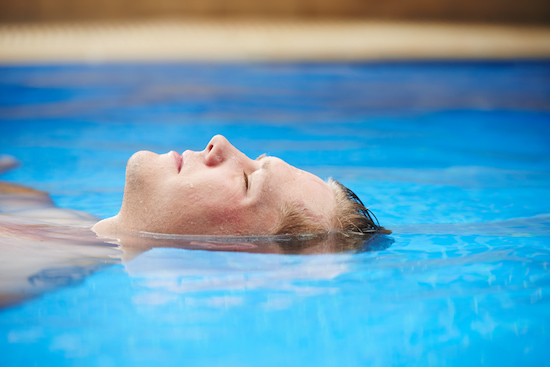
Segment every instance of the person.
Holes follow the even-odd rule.
[[[126,185],[122,208],[116,217],[103,220],[85,212],[57,207],[47,193],[12,183],[0,182],[0,308],[11,306],[51,290],[80,281],[90,274],[110,264],[131,264],[133,259],[157,248],[235,252],[312,255],[349,251],[378,251],[388,248],[394,242],[389,236],[377,236],[385,230],[373,222],[368,211],[355,195],[334,180],[326,183],[314,175],[297,169],[274,157],[266,157],[253,161],[236,150],[224,137],[213,137],[205,152],[186,152],[180,161],[174,153],[161,156],[148,152],[138,152],[129,160]],[[240,184],[232,175],[240,165],[246,165],[242,179],[249,192],[247,200],[231,185]],[[0,155],[0,174],[17,166],[17,159]],[[239,234],[255,232],[256,227],[258,233],[273,234],[294,234],[291,236],[214,236],[210,234]],[[203,208],[210,208],[219,215],[223,215],[225,210],[241,217],[240,222],[211,215]],[[170,220],[171,227],[158,225],[154,216],[169,217],[182,218],[183,224]],[[186,194],[177,193],[176,168]],[[199,159],[211,153],[209,167]],[[197,233],[204,230],[206,235],[168,234],[186,232]],[[227,203],[238,203],[238,208],[227,208]],[[259,213],[257,218],[247,216],[246,208],[251,208],[248,215]],[[142,212],[126,213],[132,207]],[[108,232],[108,226],[113,226],[118,232]],[[271,206],[256,202],[267,199]],[[343,212],[347,217],[330,217]],[[202,221],[198,213],[203,213],[208,216]],[[237,223],[246,223],[246,227],[239,229]],[[146,233],[146,231],[167,231],[163,233]],[[163,200],[163,195],[171,195],[168,200]],[[167,163],[171,155],[175,162]],[[190,218],[183,217],[184,213],[190,213]],[[319,210],[322,215],[316,215],[315,210]]]
[[[264,155],[255,160],[251,159],[237,149],[224,136],[218,135],[212,138],[203,151],[185,151],[181,155],[173,151],[160,155],[147,151],[138,151],[128,160],[126,171],[126,181],[121,209],[116,216],[102,220],[91,228],[100,235],[107,236],[123,231],[135,231],[170,234],[201,235],[283,235],[340,233],[346,235],[361,235],[387,231],[376,222],[374,216],[354,193],[336,180],[324,181],[311,173],[296,168],[278,158]]]

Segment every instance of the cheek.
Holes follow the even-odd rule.
[[[220,234],[229,233],[233,234],[238,233],[239,228],[243,227],[247,219],[246,213],[243,209],[242,203],[234,193],[221,190],[221,188],[215,191],[205,191],[198,195],[194,195],[195,200],[187,207],[188,213],[188,217],[193,217],[196,223],[202,223],[218,230]]]
[[[217,223],[226,223],[230,221],[240,221],[241,216],[238,204],[232,197],[222,197],[217,198],[209,196],[203,199],[199,204],[199,211],[212,222]]]
[[[170,176],[153,184],[151,180],[139,183],[142,187],[138,195],[134,195],[134,202],[139,202],[138,207],[134,206],[135,210],[142,213],[141,223],[148,223],[152,232],[192,234],[238,234],[241,228],[245,227],[250,219],[243,210],[242,197],[229,183],[216,180],[191,180],[194,178],[189,176],[185,182],[181,176]]]
[[[183,183],[177,182],[175,183],[169,182],[164,183],[164,191],[169,200],[162,199],[166,206],[180,212],[185,212],[186,215],[194,217],[204,215],[207,219],[223,218],[230,216],[235,215],[238,204],[238,198],[234,191],[223,185],[216,185],[209,183],[191,183],[187,182]]]

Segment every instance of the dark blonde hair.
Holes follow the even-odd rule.
[[[328,184],[334,194],[335,200],[334,217],[332,221],[332,228],[324,228],[322,224],[317,221],[311,213],[297,203],[291,203],[284,206],[281,211],[281,221],[274,234],[278,235],[285,234],[294,234],[338,232],[346,236],[374,234],[377,233],[390,233],[392,232],[380,226],[376,217],[351,190],[335,180],[329,179]]]

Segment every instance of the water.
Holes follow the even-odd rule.
[[[0,152],[19,157],[23,166],[3,175],[2,179],[48,191],[59,207],[82,210],[101,217],[115,215],[121,203],[126,159],[136,150],[147,149],[160,153],[204,148],[211,136],[220,132],[250,157],[266,152],[325,178],[332,175],[354,190],[370,207],[384,226],[393,230],[391,247],[323,255],[286,255],[190,250],[162,246],[129,256],[112,247],[101,257],[90,248],[79,257],[29,275],[26,286],[38,288],[36,297],[0,311],[0,364],[5,365],[182,365],[265,366],[294,365],[345,366],[413,364],[418,365],[550,365],[545,352],[550,340],[550,211],[548,197],[550,181],[550,62],[439,62],[339,64],[239,64],[77,65],[0,67]]]

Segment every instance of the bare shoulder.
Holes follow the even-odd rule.
[[[100,218],[90,214],[76,210],[61,208],[57,207],[47,192],[42,191],[19,184],[4,181],[0,181],[0,237],[13,236],[15,231],[22,235],[32,233],[37,236],[39,232],[47,233],[50,226],[63,226],[69,228],[75,228],[90,229]],[[13,157],[6,155],[0,155],[0,174],[18,166],[19,162]]]
[[[83,212],[57,207],[48,193],[20,185],[0,181],[0,308],[19,303],[23,300],[59,286],[56,282],[50,282],[47,276],[48,272],[60,273],[67,272],[77,268],[85,273],[93,270],[101,263],[106,263],[121,256],[117,246],[97,237],[90,227],[98,221],[97,217]]]
[[[22,185],[0,181],[0,214],[5,214],[0,217],[6,219],[6,215],[24,217],[28,220],[32,219],[47,224],[58,224],[69,225],[79,227],[90,227],[97,222],[100,218],[90,214],[76,210],[61,208],[57,207],[51,198],[48,193],[30,188]]]

